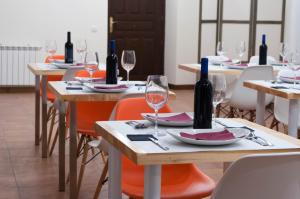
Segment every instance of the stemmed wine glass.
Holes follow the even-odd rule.
[[[155,135],[159,136],[163,136],[167,134],[164,132],[160,132],[157,127],[158,111],[167,103],[168,99],[169,91],[168,85],[168,81],[166,76],[156,75],[150,75],[149,77],[148,75],[145,93],[145,97],[148,104],[155,112]]]
[[[242,62],[242,58],[246,51],[246,42],[245,41],[241,41],[237,47],[236,48],[237,53],[240,58],[239,61],[240,59],[239,63],[241,64]]]
[[[220,41],[219,41],[217,45],[217,55],[220,56],[224,56],[225,54],[225,43]],[[223,65],[221,61],[221,63],[221,68]]]
[[[84,65],[85,69],[89,72],[90,77],[90,81],[92,82],[93,74],[98,68],[98,64],[96,56],[97,53],[95,52],[87,52],[85,55],[84,61]]]
[[[219,104],[225,99],[226,91],[226,80],[224,74],[210,74],[209,77],[209,79],[212,85],[213,89],[213,109],[214,107],[213,115],[213,122],[214,122],[216,114],[216,109]]]
[[[300,68],[299,61],[300,57],[299,59],[299,53],[294,52],[290,52],[287,57],[287,61],[288,61],[287,65],[289,69],[293,72],[294,76],[294,88],[296,87],[297,77],[297,72]]]
[[[54,61],[53,55],[54,56],[57,50],[57,45],[55,40],[46,40],[45,45],[45,49],[48,54],[49,54],[49,61],[52,62]]]
[[[80,60],[79,63],[83,63],[84,61],[84,55],[87,50],[87,44],[86,40],[77,40],[76,43],[76,48],[77,52],[80,56]]]
[[[125,71],[126,69],[127,75],[127,84],[129,84],[129,73],[134,67],[136,63],[136,59],[135,52],[134,50],[123,50],[122,54],[121,63],[122,66]]]
[[[286,43],[281,43],[280,46],[280,55],[282,58],[282,66],[284,66],[286,61],[286,58],[288,54],[288,47]]]

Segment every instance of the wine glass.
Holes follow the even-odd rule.
[[[246,51],[246,42],[245,41],[241,41],[237,46],[236,50],[239,57],[240,57],[239,60],[240,60],[239,62],[241,65],[242,61],[242,58],[244,55]]]
[[[288,52],[287,59],[287,63],[288,61],[287,65],[289,69],[293,72],[294,76],[294,89],[296,86],[297,76],[297,72],[300,68],[299,61],[300,57],[299,59],[299,53],[294,52],[290,52],[289,54]]]
[[[129,84],[129,73],[134,67],[136,63],[136,59],[135,52],[134,50],[123,50],[122,55],[121,62],[121,66],[122,64],[123,69],[127,71],[127,84]]]
[[[225,54],[225,46],[224,42],[219,41],[217,45],[217,55],[223,57]],[[220,66],[223,67],[223,65],[222,60]]]
[[[97,69],[98,71],[98,63],[96,58],[96,54],[98,53],[94,52],[86,52],[84,60],[84,65],[85,69],[89,72],[90,77],[90,81],[92,82],[93,74]]]
[[[157,127],[158,111],[167,103],[168,99],[169,91],[168,85],[168,81],[166,76],[156,75],[150,75],[149,77],[148,75],[145,93],[145,97],[148,104],[155,112],[155,135],[159,136],[163,136],[167,134],[164,132],[160,132]]]
[[[45,45],[45,49],[49,56],[49,61],[52,62],[54,61],[53,55],[54,56],[57,50],[57,45],[55,40],[46,40]]]
[[[87,44],[86,40],[77,40],[76,43],[76,50],[79,55],[80,55],[80,59],[79,63],[83,63],[84,61],[84,55],[87,49]]]
[[[288,54],[288,47],[286,43],[281,43],[280,46],[280,55],[282,58],[282,66],[284,66],[286,61],[286,58]]]
[[[212,85],[213,89],[213,109],[214,107],[213,116],[213,121],[214,121],[216,114],[216,109],[219,104],[225,99],[226,91],[226,82],[225,75],[223,74],[210,74],[209,77],[209,79]]]
[[[224,56],[225,52],[225,46],[224,42],[219,41],[217,45],[217,55],[222,56]]]

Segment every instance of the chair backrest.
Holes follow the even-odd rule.
[[[44,61],[46,63],[50,63],[51,58],[53,61],[53,59],[56,60],[64,60],[64,55],[56,55],[52,56],[47,56]],[[62,75],[51,75],[47,76],[47,81],[61,81],[63,77]]]
[[[258,66],[259,62],[259,56],[252,56],[250,59],[249,63],[252,64],[257,64]],[[267,65],[271,65],[276,63],[277,62],[275,58],[271,56],[267,56]]]
[[[106,77],[106,71],[104,70],[98,70],[93,73],[93,77],[97,77],[104,78]],[[86,70],[82,70],[78,71],[75,75],[77,77],[89,77],[90,75],[88,71]]]
[[[289,101],[283,98],[279,97],[275,97],[274,102],[274,115],[277,120],[282,123],[286,125],[288,125],[289,111]],[[298,119],[298,128],[300,128],[300,116]],[[299,104],[299,111],[300,109],[300,102]]]
[[[231,167],[229,167],[215,189],[211,198],[212,199],[300,199],[300,174],[299,170],[300,166],[300,153],[283,153],[281,154],[277,154],[253,155],[242,158],[233,163]]]
[[[140,97],[136,98],[127,98],[120,100],[117,104],[115,108],[115,120],[136,120],[143,119],[141,115],[141,113],[152,113],[155,111],[151,108],[150,108],[146,101],[144,97]],[[168,105],[165,106],[158,111],[161,113],[167,113],[172,112]]]
[[[64,60],[64,55],[61,55],[57,54],[59,55],[48,56],[46,57],[44,62],[46,63],[50,63],[52,59],[53,60]]]
[[[273,71],[273,67],[271,66],[253,66],[247,68],[243,71],[234,87],[232,95],[230,101],[230,105],[233,107],[238,108],[242,110],[254,110],[256,109],[257,99],[257,92],[251,89],[247,88],[243,86],[243,82],[247,80],[270,80],[274,79]],[[266,96],[266,105],[267,105],[273,100],[273,96],[267,95]]]

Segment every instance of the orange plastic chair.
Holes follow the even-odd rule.
[[[174,165],[162,165],[162,174],[161,181],[162,185],[161,194],[161,198],[168,199],[197,199],[210,196],[215,186],[215,182],[209,177],[202,172],[193,164],[176,164]],[[136,165],[126,157],[122,157],[122,191],[131,198],[138,199],[142,199],[144,191],[144,167]],[[141,113],[149,113],[153,111],[147,104],[144,98],[130,98],[119,101],[116,107],[116,114],[115,116],[116,120],[137,120],[142,119]],[[162,113],[171,112],[170,107],[166,106],[159,111]]]
[[[82,162],[79,173],[78,182],[78,194],[80,189],[84,173],[89,147],[87,143],[93,139],[97,139],[98,136],[95,131],[94,126],[96,121],[105,121],[109,120],[111,114],[117,102],[115,101],[110,101],[92,102],[88,101],[86,102],[76,102],[77,114],[77,131],[81,136],[78,145],[78,149],[77,153],[79,157],[80,150],[83,149],[83,153]],[[99,70],[94,72],[93,77],[106,77],[106,71]],[[90,77],[89,73],[85,70],[80,70],[82,71],[77,72],[75,76],[80,77]],[[67,120],[66,125],[68,129],[69,126],[69,114],[67,114]],[[102,159],[106,164],[106,159],[103,153],[101,153]]]
[[[43,62],[47,63],[51,63],[50,62],[51,59],[58,60],[64,60],[64,55],[56,55],[49,57],[51,56],[46,57],[45,61]],[[50,81],[61,81],[63,77],[63,75],[50,75],[48,76],[47,77],[47,82]],[[47,90],[47,100],[53,103],[55,99],[55,95],[48,89]],[[40,88],[40,95],[42,95],[41,90]]]

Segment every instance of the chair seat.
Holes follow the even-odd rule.
[[[203,173],[193,164],[179,164],[175,165],[162,165],[162,189],[161,198],[166,199],[197,199],[206,197],[210,195],[215,187],[214,181]],[[139,199],[143,198],[144,188],[144,166],[138,166],[132,163],[129,163],[131,172],[123,172],[122,177],[122,188],[124,193],[133,198]],[[126,161],[126,166],[129,160],[123,157],[123,161]]]

